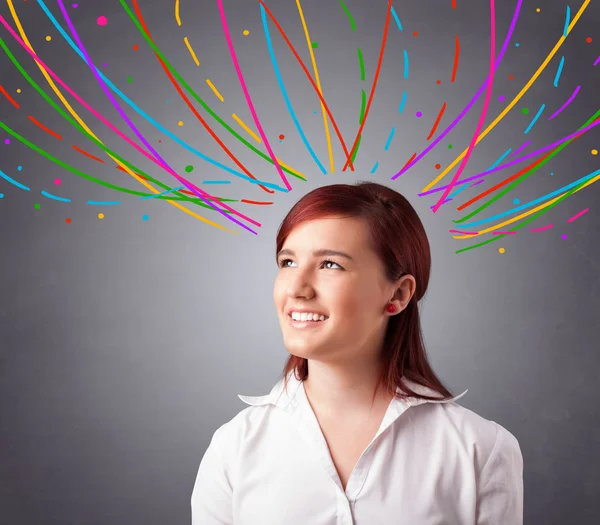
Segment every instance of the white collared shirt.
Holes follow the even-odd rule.
[[[357,462],[344,490],[317,420],[306,396],[303,384],[290,373],[287,394],[281,379],[267,396],[237,396],[249,406],[216,430],[201,461],[191,497],[192,525],[523,525],[523,459],[517,439],[503,427],[478,415],[454,402],[468,391],[447,401],[429,401],[411,397],[406,399],[394,398],[389,405],[378,431]],[[404,383],[419,393],[439,397],[438,393],[404,379]]]

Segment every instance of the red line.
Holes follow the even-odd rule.
[[[403,167],[402,169],[404,169],[407,165],[411,163],[413,159],[417,156],[417,155],[416,151],[406,163]]]
[[[35,124],[43,130],[48,133],[52,135],[56,138],[60,140],[64,139],[59,135],[53,131],[43,125],[33,117],[30,115],[28,115],[28,118]]]
[[[18,103],[13,99],[3,87],[0,83],[0,92],[2,92],[7,99],[18,109],[20,109],[20,107]]]
[[[72,145],[72,148],[84,155],[92,159],[101,163],[105,164],[105,161],[88,153],[82,149],[75,145]]]
[[[367,118],[372,100],[374,95],[383,59],[391,14],[392,0],[388,0],[388,7],[384,31],[380,53],[371,91],[361,125],[357,134],[350,154],[350,158],[348,158],[342,170],[345,171],[348,166],[351,157],[353,156],[363,129],[366,123]]]
[[[452,9],[456,9],[457,5],[456,7],[456,0],[452,0]]]
[[[251,204],[262,205],[271,205],[274,203],[272,202],[264,202],[254,201],[243,199],[242,198],[240,202]]]
[[[186,96],[177,82],[173,77],[171,73],[157,53],[154,53],[168,77],[180,95],[186,103],[192,112],[214,139],[243,172],[254,180],[257,180],[237,158],[226,146],[197,111]],[[149,38],[154,42],[145,23],[144,19],[139,8],[137,0],[133,0],[135,9],[140,22]],[[262,185],[258,186],[268,193],[274,194],[274,190],[269,189]]]
[[[460,47],[460,45],[459,37],[457,34],[456,36],[455,54],[454,61],[453,70],[451,80],[452,84],[455,80],[459,61]]]
[[[429,135],[426,140],[430,140],[434,134],[440,122],[444,112],[446,108],[446,103],[445,101],[433,126]]]
[[[348,151],[345,143],[342,137],[336,122],[330,110],[307,68],[293,46],[286,34],[268,8],[265,4],[263,0],[259,0],[259,1],[279,31],[307,76],[329,117],[346,156],[347,161],[349,164],[352,171],[354,171],[354,167],[351,159],[351,155]]]

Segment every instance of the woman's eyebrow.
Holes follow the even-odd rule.
[[[342,252],[334,250],[328,249],[320,249],[312,252],[313,257],[330,256],[338,256],[346,258],[349,260],[354,260],[349,254]],[[289,249],[281,249],[277,256],[278,258],[283,255],[296,255],[293,251]]]

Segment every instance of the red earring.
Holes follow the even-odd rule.
[[[395,312],[396,308],[394,304],[389,304],[386,309],[387,309],[387,311],[391,313]]]

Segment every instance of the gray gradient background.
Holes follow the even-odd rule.
[[[231,185],[202,186],[219,197],[272,201],[271,207],[231,202],[233,207],[263,224],[255,236],[211,211],[192,206],[198,213],[240,233],[236,236],[207,225],[158,200],[145,201],[95,185],[61,169],[14,139],[7,147],[0,132],[0,170],[32,188],[28,193],[0,179],[0,422],[0,524],[189,524],[190,496],[198,466],[214,431],[245,407],[236,394],[266,394],[275,382],[287,357],[272,300],[275,231],[291,206],[305,193],[323,184],[375,180],[402,192],[418,210],[430,235],[434,268],[429,291],[422,304],[425,338],[433,367],[455,393],[470,389],[460,404],[507,427],[519,440],[524,457],[525,523],[551,525],[600,523],[600,414],[598,407],[600,375],[599,187],[595,184],[570,197],[529,227],[555,223],[553,230],[518,234],[458,256],[454,251],[469,244],[447,233],[461,213],[447,204],[434,215],[428,209],[437,199],[416,195],[436,175],[435,162],[445,167],[468,145],[477,124],[484,97],[441,144],[405,176],[389,181],[411,155],[429,145],[425,139],[444,100],[449,104],[438,133],[454,119],[481,85],[489,70],[489,2],[461,0],[453,11],[450,0],[416,0],[395,5],[405,30],[400,32],[392,19],[381,75],[353,172],[342,172],[343,152],[332,132],[336,172],[323,177],[302,144],[284,104],[267,50],[257,1],[226,0],[225,8],[240,63],[262,124],[278,157],[309,177],[306,183],[290,176],[293,192],[271,195],[196,158],[128,109],[128,115],[173,167],[197,185],[207,179],[232,180]],[[599,3],[593,0],[564,45],[520,103],[476,148],[464,176],[485,170],[505,151],[532,139],[528,152],[575,132],[597,109],[600,67],[591,66],[600,52]],[[71,16],[91,56],[118,87],[175,134],[212,157],[235,167],[178,97],[152,53],[116,0],[81,0]],[[349,148],[358,129],[361,89],[370,90],[385,20],[386,1],[347,1],[358,27],[353,31],[337,0],[306,0],[302,3],[316,53],[324,93]],[[141,8],[157,45],[210,106],[245,137],[230,115],[234,112],[255,130],[226,47],[216,2],[181,0],[182,27],[176,26],[173,1],[140,0]],[[0,119],[36,144],[91,175],[144,192],[144,188],[114,166],[104,153],[67,124],[23,79],[4,54],[0,58],[0,83],[23,105],[18,111],[0,95]],[[525,1],[511,44],[498,70],[486,125],[503,109],[498,94],[512,100],[546,57],[563,31],[566,3]],[[61,38],[35,1],[16,0],[15,6],[34,47],[50,67],[105,116],[133,138],[88,69]],[[566,148],[526,182],[479,216],[509,209],[515,196],[525,203],[598,169],[596,128]],[[318,98],[274,26],[269,24],[278,60],[296,113],[320,160],[330,168]],[[75,109],[107,145],[160,180],[179,187],[178,182],[133,150],[75,102]],[[276,170],[227,134],[200,108],[210,125],[259,179],[282,185]],[[268,3],[311,71],[310,59],[294,1]],[[30,57],[0,28],[1,36],[37,82],[58,102]],[[517,1],[497,2],[497,52],[505,36]],[[459,196],[458,204],[513,173],[506,170]],[[546,120],[579,85],[583,88],[573,105],[551,123]],[[462,40],[457,82],[450,84],[455,34]],[[28,121],[28,113],[65,137],[60,143]],[[548,108],[528,136],[522,133],[543,102]],[[73,143],[107,161],[103,166],[70,149]],[[182,41],[188,35],[202,65],[196,67]],[[356,47],[363,49],[367,79],[361,83]],[[567,58],[558,89],[552,84],[562,53]],[[102,208],[86,204],[87,200],[121,200],[121,205]],[[73,199],[68,205],[39,195],[43,190]],[[221,104],[204,81],[209,77],[226,99]],[[410,78],[403,79],[403,48],[409,52]],[[383,149],[392,125],[397,131],[389,151]],[[397,112],[403,89],[409,93],[404,113]],[[572,224],[565,221],[587,206],[591,210]],[[58,5],[49,0],[47,4],[64,26]],[[95,24],[99,14],[110,18],[106,28]],[[0,13],[13,24],[4,1]],[[187,163],[196,166],[192,174],[183,172]],[[582,3],[570,3],[573,17]]]

